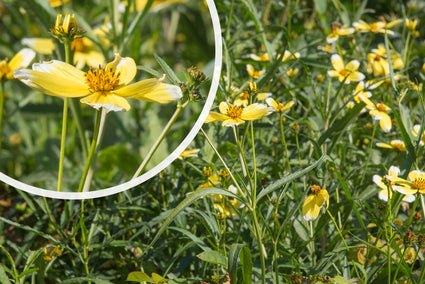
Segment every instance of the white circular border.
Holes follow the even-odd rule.
[[[134,179],[119,185],[91,192],[59,192],[40,188],[25,184],[6,175],[0,172],[0,180],[20,190],[37,195],[51,198],[62,199],[72,199],[76,200],[89,199],[103,197],[125,191],[138,185],[146,181],[154,176],[164,169],[174,161],[183,152],[196,136],[204,122],[213,104],[218,87],[220,76],[222,61],[222,44],[221,29],[217,11],[213,0],[206,0],[212,20],[214,33],[215,45],[215,51],[214,68],[212,82],[207,99],[200,115],[194,126],[178,147],[166,158],[156,166],[144,174]]]

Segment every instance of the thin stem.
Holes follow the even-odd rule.
[[[222,163],[228,173],[234,184],[238,190],[239,194],[241,195],[245,202],[245,205],[247,205],[251,211],[251,206],[247,201],[247,200],[246,196],[244,192],[241,188],[239,184],[230,170],[226,163],[209,138],[204,130],[201,128],[200,130],[206,139],[208,143],[212,148]]]
[[[186,106],[188,105],[189,101],[187,101],[182,105],[178,105],[176,110],[158,138],[153,145],[135,173],[132,178],[133,179],[137,178],[143,171],[163,140],[173,124],[174,124],[178,117]]]
[[[360,184],[363,184],[363,181],[365,177],[370,160],[372,152],[374,137],[376,132],[377,124],[375,121],[373,131],[370,143],[369,152],[368,150],[368,155],[365,167],[364,168],[363,174],[361,179]]]
[[[264,251],[261,234],[257,218],[256,212],[256,208],[254,207],[253,207],[251,212],[252,212],[254,227],[256,238],[260,252],[261,269],[262,273],[261,272],[262,279],[262,283],[265,284],[266,282],[265,273],[266,275],[265,266],[265,260]]]
[[[332,220],[340,236],[340,237],[344,244],[348,253],[349,249],[349,248],[341,231],[339,228],[339,227],[336,221],[333,216],[327,208],[326,211]]]
[[[280,128],[282,145],[284,149],[284,157],[282,157],[283,161],[282,162],[284,174],[286,169],[285,166],[285,160],[286,160],[288,171],[290,174],[291,172],[291,167],[289,162],[289,158],[287,146],[285,137],[284,133],[283,118],[282,114],[280,114],[279,123],[280,121]]]
[[[245,175],[246,175],[250,183],[250,188],[252,192],[254,188],[252,181],[252,178],[250,173],[248,169],[248,167],[245,156],[243,150],[242,145],[237,132],[237,128],[234,126],[232,126],[233,131],[235,138],[237,144],[239,149],[239,154],[241,158],[242,164],[241,164],[244,174]],[[254,205],[254,203],[250,203],[252,204],[253,207]]]
[[[252,191],[253,205],[255,202],[256,195],[257,177],[257,171],[256,162],[255,143],[254,130],[253,125],[253,121],[250,121],[251,134],[251,138],[252,142],[251,143],[253,159],[253,165],[254,179]]]
[[[401,258],[400,256],[400,261],[398,263],[396,270],[394,274],[393,284],[397,283],[396,282],[397,275],[400,268],[402,262],[405,256],[406,250],[407,252],[407,247],[405,247],[403,251]]]
[[[68,98],[64,97],[63,113],[62,130],[61,139],[60,154],[59,161],[58,178],[57,191],[60,192],[62,187],[63,171],[64,158],[65,148],[65,143],[67,126],[68,108]]]
[[[2,124],[3,110],[4,106],[5,92],[4,80],[1,80],[0,100],[0,150],[1,152],[2,144]]]
[[[89,171],[90,167],[92,161],[96,150],[97,142],[99,135],[101,116],[102,111],[98,110],[96,113],[96,118],[94,132],[92,141],[88,156],[85,165],[78,189],[78,192],[82,192],[83,188],[85,184],[86,178]]]
[[[68,108],[68,99],[66,96],[64,99],[62,123],[62,128],[61,139],[60,152],[59,161],[58,176],[57,191],[60,192],[62,188],[63,170],[64,160],[65,148],[66,132],[67,128]],[[64,42],[65,54],[65,62],[69,64],[70,62],[70,41],[68,40]]]

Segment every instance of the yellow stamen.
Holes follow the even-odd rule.
[[[229,105],[227,109],[227,115],[233,119],[238,118],[241,116],[243,111],[241,107]]]
[[[380,103],[379,103],[376,105],[377,109],[378,110],[382,112],[385,112],[386,110],[386,109],[385,105],[384,105]]]
[[[311,190],[312,194],[317,195],[319,194],[321,190],[320,186],[316,185],[313,185],[311,188]]]
[[[87,86],[88,85],[90,90],[94,92],[107,92],[112,90],[119,85],[120,81],[119,79],[120,73],[115,73],[115,71],[112,67],[108,70],[99,67],[99,69],[93,70],[91,66],[90,69],[85,75],[86,79]]]
[[[349,71],[345,69],[341,69],[339,72],[339,74],[341,74],[343,76],[347,76],[350,72]]]
[[[413,186],[420,191],[424,191],[425,189],[425,180],[423,178],[419,178],[413,181]]]

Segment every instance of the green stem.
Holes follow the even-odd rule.
[[[84,171],[83,169],[83,174],[81,178],[78,190],[78,192],[82,192],[83,188],[85,184],[87,175],[89,171],[91,163],[93,159],[96,150],[97,142],[99,135],[101,116],[102,118],[102,112],[101,110],[97,110],[96,115],[95,127],[92,141],[88,156],[86,161]]]
[[[421,271],[418,281],[415,283],[423,283],[423,279],[425,274],[425,265],[422,265]]]
[[[262,240],[261,236],[261,232],[259,226],[256,213],[256,209],[255,204],[252,210],[253,222],[256,238],[260,252],[261,269],[262,273],[261,272],[262,279],[262,283],[265,284],[266,282],[265,273],[266,275],[265,264],[265,258],[264,253]]]
[[[4,106],[5,92],[4,80],[1,80],[1,84],[0,99],[0,150],[1,152],[2,144],[2,124],[3,110]]]
[[[291,172],[291,167],[290,167],[288,151],[285,137],[284,133],[283,118],[282,114],[280,114],[279,123],[280,121],[280,128],[282,145],[284,149],[284,157],[282,157],[283,161],[282,160],[283,170],[284,174],[286,169],[285,166],[285,161],[286,159],[287,167],[290,174]]]
[[[250,183],[250,188],[252,192],[254,187],[252,181],[252,180],[248,167],[246,160],[246,158],[243,151],[242,145],[237,132],[237,128],[234,126],[232,126],[233,131],[235,138],[235,140],[238,146],[239,150],[239,157],[240,155],[242,162],[241,164],[243,171],[245,177],[246,175]],[[252,204],[253,207],[254,205],[254,203],[250,203]]]
[[[205,131],[201,128],[200,130],[206,139],[208,143],[216,154],[222,163],[228,173],[234,184],[238,190],[239,194],[241,195],[244,200],[245,205],[251,210],[252,209],[250,204],[247,202],[247,198],[244,192],[241,188],[239,184],[235,178],[231,171],[222,157],[210,140]]]
[[[60,154],[59,161],[58,178],[57,191],[60,192],[62,187],[63,171],[64,158],[65,148],[65,143],[67,126],[68,108],[68,98],[64,97],[63,113],[62,130],[61,139]]]
[[[65,97],[64,99],[62,123],[61,144],[60,148],[59,165],[58,172],[58,176],[57,191],[60,192],[62,188],[63,170],[64,160],[65,148],[66,132],[67,128],[68,108],[68,98]],[[65,56],[65,62],[69,64],[70,62],[70,41],[68,40],[64,42]]]
[[[363,184],[363,181],[365,177],[370,160],[372,152],[374,137],[376,132],[377,124],[375,121],[373,131],[370,143],[369,152],[368,150],[368,155],[365,167],[364,168],[363,174],[361,179],[360,184]]]
[[[336,221],[333,216],[327,208],[326,211],[330,217],[334,224],[340,236],[340,237],[344,244],[348,253],[349,249],[349,248],[341,231],[339,228],[339,227]]]
[[[252,142],[251,143],[253,159],[253,165],[254,179],[253,184],[252,193],[253,205],[255,202],[256,195],[257,177],[257,173],[256,160],[255,145],[255,141],[253,125],[253,121],[250,121],[251,134],[251,138]]]
[[[135,173],[132,178],[133,179],[137,178],[144,170],[146,166],[156,151],[168,132],[173,124],[174,124],[178,117],[186,106],[187,106],[190,101],[186,101],[183,105],[178,104],[177,108],[173,115],[154,144],[149,151],[147,155],[140,165],[136,172]]]
[[[396,282],[397,275],[400,268],[402,262],[404,258],[405,254],[407,250],[407,247],[405,247],[403,251],[402,256],[401,255],[400,260],[397,266],[396,270],[394,274],[393,284],[397,283]]]

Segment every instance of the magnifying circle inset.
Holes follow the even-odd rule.
[[[215,51],[214,68],[211,86],[204,106],[201,113],[193,127],[185,138],[171,154],[160,163],[144,174],[136,178],[122,184],[107,188],[90,192],[59,192],[40,188],[23,183],[0,172],[0,181],[18,189],[35,195],[59,199],[76,199],[74,200],[89,199],[103,197],[125,191],[138,185],[146,181],[154,176],[171,164],[187,147],[192,141],[198,133],[210,110],[214,101],[218,86],[220,77],[222,61],[222,44],[221,29],[217,11],[213,0],[206,0],[211,17],[213,25],[215,44]]]

